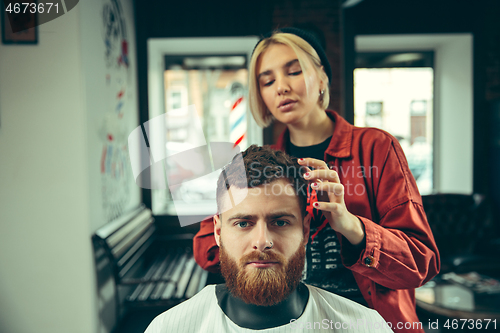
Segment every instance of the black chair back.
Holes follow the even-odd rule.
[[[485,196],[480,194],[464,195],[466,194],[434,194],[422,196],[423,205],[431,228],[433,232],[442,260],[451,257],[474,254],[479,242],[483,241],[487,236],[491,221],[488,216]]]

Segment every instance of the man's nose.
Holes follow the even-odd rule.
[[[270,249],[274,246],[273,245],[271,234],[268,229],[267,223],[257,223],[257,225],[254,229],[253,242],[253,248],[254,250],[263,251]]]

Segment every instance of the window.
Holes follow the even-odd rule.
[[[379,59],[385,59],[389,54],[413,53],[412,57],[417,58],[418,54],[433,52],[433,56],[426,65],[421,56],[414,62],[420,62],[420,67],[433,67],[433,82],[434,88],[433,103],[427,103],[427,111],[433,115],[432,124],[426,124],[426,133],[432,133],[433,167],[433,191],[440,193],[459,193],[470,194],[473,190],[473,55],[473,36],[469,33],[459,33],[457,34],[408,34],[386,35],[359,35],[355,37],[355,47],[357,54],[357,68],[378,68],[405,67],[409,61],[384,65],[383,61],[376,66],[367,62],[363,63],[363,55],[375,54]]]
[[[198,142],[193,142],[192,137],[200,134],[200,128],[194,119],[201,120],[201,126],[206,142],[230,142],[242,150],[247,149],[247,121],[246,114],[248,73],[244,56],[218,57],[183,57],[181,66],[174,61],[180,57],[166,57],[167,68],[164,73],[164,82],[166,101],[166,130],[165,134],[167,157],[196,148]],[[205,158],[211,160],[211,156],[202,157],[193,153],[192,158],[182,165],[176,160],[167,158],[166,171],[168,178],[177,185],[170,184],[167,191],[157,190],[155,198],[155,207],[164,207],[157,210],[173,213],[172,201],[175,200],[176,215],[207,214],[215,210],[215,185],[220,172],[211,172],[194,181],[192,176],[205,173],[199,169]],[[194,108],[187,107],[194,104]],[[189,68],[186,64],[191,64]]]
[[[160,128],[148,135],[166,149],[164,167],[168,187],[151,189],[153,215],[178,215],[181,226],[197,222],[189,220],[191,216],[205,216],[216,213],[216,184],[220,171],[220,167],[228,162],[234,156],[224,156],[225,160],[221,162],[221,156],[216,156],[222,143],[231,148],[238,147],[240,151],[245,149],[251,144],[262,144],[261,132],[247,109],[247,85],[248,79],[247,60],[256,41],[255,38],[234,38],[230,40],[226,38],[186,39],[182,42],[178,39],[159,41],[149,41],[150,51],[156,55],[156,60],[150,61],[149,77],[150,81],[150,119],[160,116],[164,124],[152,128]],[[156,72],[150,69],[156,64]]]
[[[357,67],[354,72],[354,103],[355,125],[380,128],[394,135],[400,143],[406,155],[411,172],[416,180],[421,194],[427,194],[433,192],[433,128],[434,72],[432,65],[433,53],[429,52],[411,53],[361,53],[357,61]]]

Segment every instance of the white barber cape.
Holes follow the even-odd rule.
[[[316,287],[307,285],[309,292],[309,298],[304,312],[297,320],[284,325],[268,329],[254,330],[240,327],[231,321],[219,307],[215,292],[215,285],[208,285],[196,295],[188,300],[157,316],[146,329],[145,333],[168,333],[177,332],[181,333],[232,332],[286,333],[307,332],[355,332],[359,333],[388,332],[393,332],[383,318],[374,310],[365,307],[355,302]]]

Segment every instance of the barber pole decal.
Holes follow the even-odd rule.
[[[246,149],[247,145],[246,135],[247,135],[246,108],[243,95],[236,98],[230,111],[230,115],[229,119],[230,125],[230,142],[233,142],[235,147],[239,145],[241,150]]]

